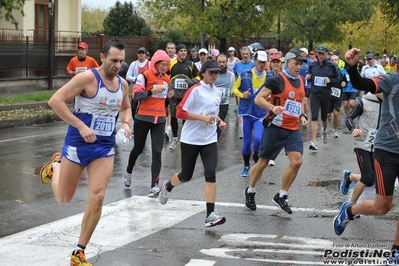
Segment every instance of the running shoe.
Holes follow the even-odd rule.
[[[344,201],[340,206],[338,215],[334,218],[333,223],[334,230],[337,236],[341,235],[344,231],[346,227],[349,222],[350,221],[349,216],[347,213],[347,208],[353,204],[349,201]]]
[[[250,166],[244,166],[240,174],[241,177],[248,177],[249,175]]]
[[[278,193],[273,197],[272,201],[281,211],[288,214],[292,214],[292,210],[291,209],[288,205],[288,195],[285,195],[282,197],[279,196],[279,193]]]
[[[59,152],[55,152],[57,153],[54,153],[48,162],[41,168],[40,173],[41,182],[44,184],[50,183],[53,175],[53,164],[56,162],[60,162],[61,160],[61,153]]]
[[[333,137],[335,138],[339,138],[339,134],[337,129],[333,129]]]
[[[309,150],[318,150],[317,146],[317,142],[314,140],[313,139],[310,143]]]
[[[212,212],[209,216],[205,218],[205,227],[212,227],[218,225],[224,224],[226,220],[225,217],[217,215],[215,212]]]
[[[385,266],[386,265],[398,265],[399,263],[399,250],[392,250],[391,256],[387,257],[386,262]]]
[[[124,176],[124,183],[126,187],[130,187],[131,183],[132,175],[131,173],[126,172]]]
[[[341,193],[345,195],[349,192],[349,189],[351,182],[349,178],[351,173],[349,170],[344,170],[343,173],[343,177],[340,186]]]
[[[174,149],[172,150],[176,149],[177,143],[177,141],[178,143],[177,138],[173,137],[169,145],[169,149]]]
[[[77,254],[74,254],[74,251],[71,255],[70,266],[92,266],[92,264],[86,261],[86,257],[84,251],[82,250],[80,250],[75,253]]]
[[[271,166],[275,166],[276,165],[274,160],[269,160],[269,161],[268,165]]]
[[[324,132],[323,133],[323,143],[326,144],[328,143],[328,132],[326,131]]]
[[[161,189],[157,186],[155,186],[151,188],[149,192],[148,197],[153,198],[157,198],[159,196]]]
[[[169,196],[170,192],[167,191],[166,185],[168,181],[169,180],[165,180],[162,185],[159,195],[159,199],[161,204],[164,205],[167,203]]]
[[[245,197],[245,204],[247,209],[255,211],[256,209],[255,196],[256,192],[248,192],[249,186],[245,189],[244,193]]]

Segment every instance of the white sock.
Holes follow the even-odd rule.
[[[279,195],[280,199],[281,198],[285,195],[289,196],[288,195],[288,192],[283,190],[280,190]]]
[[[256,193],[255,188],[254,188],[250,186],[249,186],[247,191],[250,193]]]

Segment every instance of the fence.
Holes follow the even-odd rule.
[[[22,31],[15,33],[14,29],[12,33],[4,29],[0,29],[0,79],[15,78],[48,77],[49,67],[49,46],[48,31],[42,30],[35,30],[29,31],[25,37]],[[82,32],[54,31],[53,38],[54,49],[53,54],[53,71],[52,76],[66,76],[65,68],[70,59],[77,54],[77,44],[81,41],[85,41],[89,46],[89,50],[88,54],[96,59],[100,65],[99,55],[103,45],[106,41],[112,38],[99,35],[92,37],[82,37]],[[117,37],[127,45],[125,61],[129,63],[137,59],[137,50],[140,46],[149,47],[148,37]]]

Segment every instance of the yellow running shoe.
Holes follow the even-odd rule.
[[[79,250],[76,254],[72,253],[71,255],[70,266],[92,266],[92,264],[86,261],[86,257],[84,252],[83,250]]]
[[[59,152],[57,152],[53,154],[49,162],[48,162],[41,168],[40,173],[41,182],[44,184],[51,182],[51,180],[53,173],[53,163],[56,162],[60,162],[61,160],[61,153]]]

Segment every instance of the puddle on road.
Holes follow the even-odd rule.
[[[318,181],[313,181],[309,182],[308,186],[313,187],[335,187],[339,186],[341,181],[339,180],[326,180],[328,181],[316,180]]]

